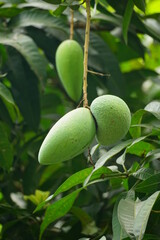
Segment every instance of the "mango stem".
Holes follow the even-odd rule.
[[[86,0],[86,10],[87,16],[86,23],[85,36],[84,53],[84,60],[83,65],[84,65],[83,82],[83,97],[84,101],[83,103],[83,107],[88,107],[87,90],[87,81],[88,65],[88,56],[89,42],[90,26],[90,20],[91,16],[90,11],[90,0]]]
[[[70,10],[70,17],[71,15],[70,24],[70,40],[74,39],[73,38],[74,30],[74,12],[71,8]]]

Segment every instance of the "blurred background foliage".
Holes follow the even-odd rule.
[[[74,39],[78,41],[83,49],[86,14],[84,1],[64,0],[48,0],[44,1],[18,0],[0,0],[0,7],[0,235],[0,239],[11,240],[25,240],[38,239],[41,224],[44,218],[45,209],[48,205],[33,214],[34,209],[59,187],[69,176],[89,166],[87,153],[81,155],[70,161],[50,166],[40,166],[37,159],[38,151],[43,140],[52,125],[67,112],[77,107],[79,103],[75,103],[68,97],[59,80],[55,65],[55,53],[58,46],[64,40],[69,38],[70,18],[70,9],[74,9]],[[143,116],[143,124],[132,128],[126,139],[137,138],[150,135],[150,139],[146,140],[142,139],[128,150],[126,167],[134,174],[126,179],[114,178],[93,184],[79,194],[74,205],[69,213],[49,226],[44,234],[44,239],[74,239],[131,239],[129,235],[119,238],[113,223],[113,206],[116,213],[120,193],[132,189],[137,180],[143,183],[148,177],[152,177],[160,172],[159,155],[160,144],[159,139],[160,134],[159,130],[160,108],[159,104],[160,94],[160,5],[159,0],[102,0],[91,0],[91,28],[89,52],[89,70],[103,73],[108,76],[100,76],[88,72],[88,95],[89,105],[96,96],[109,93],[119,96],[126,101],[133,115],[132,124],[140,124]],[[160,237],[158,206],[156,201],[155,209],[152,213],[143,239],[159,239]],[[145,195],[146,191],[145,185],[139,188],[144,190],[136,192],[136,197],[145,200],[153,193],[160,190],[158,178],[154,178],[156,186],[153,191],[149,190],[149,195]],[[55,200],[63,199],[66,194],[61,192]],[[145,106],[156,99],[153,105],[144,110]],[[110,165],[115,165],[117,156],[112,158]],[[101,156],[107,150],[103,148],[97,153]],[[142,173],[138,175],[137,170],[143,167]],[[151,112],[146,114],[144,111]]]

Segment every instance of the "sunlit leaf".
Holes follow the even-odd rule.
[[[149,103],[145,108],[145,110],[153,114],[156,118],[160,120],[160,101],[153,101]]]
[[[153,0],[151,1],[147,1],[146,10],[146,14],[150,14],[159,13],[160,11],[160,9],[159,0]]]
[[[145,5],[145,0],[133,0],[135,5],[141,10],[144,12],[145,12],[145,8],[146,4]]]
[[[29,200],[35,204],[36,205],[37,205],[41,202],[43,201],[49,196],[50,192],[48,191],[44,192],[44,191],[36,190],[35,193],[36,194],[32,194],[28,196],[26,194],[24,197],[25,200]]]

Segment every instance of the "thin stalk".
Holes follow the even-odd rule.
[[[86,23],[85,36],[84,53],[84,65],[83,82],[83,97],[84,101],[83,103],[83,107],[88,107],[87,90],[87,81],[88,65],[88,56],[89,42],[90,26],[90,16],[91,18],[90,11],[90,0],[86,0],[86,8],[87,18]]]
[[[101,76],[104,77],[102,76],[110,77],[110,74],[105,74],[103,73],[90,70],[88,70],[89,73]]]
[[[74,39],[73,38],[74,30],[74,12],[71,8],[70,10],[70,14],[71,18],[70,23],[70,40]]]

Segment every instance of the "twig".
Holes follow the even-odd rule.
[[[83,103],[83,107],[88,107],[87,90],[87,81],[88,65],[88,56],[89,42],[90,26],[90,0],[86,0],[86,10],[87,16],[86,25],[85,36],[84,53],[84,65],[83,82],[83,97],[84,101]]]
[[[79,108],[82,103],[84,100],[83,98],[82,98],[79,103],[77,107],[75,108]]]
[[[70,11],[71,18],[70,23],[70,40],[74,39],[73,38],[74,30],[74,12],[71,8]]]
[[[110,77],[112,75],[108,74],[105,74],[98,72],[90,70],[88,70],[89,73],[101,76],[105,76]]]
[[[152,210],[152,212],[157,213],[159,214],[160,212],[160,210]]]
[[[92,157],[90,152],[90,148],[88,148],[88,152],[89,160],[91,164],[93,167],[94,169],[95,167],[95,166],[93,162]]]

